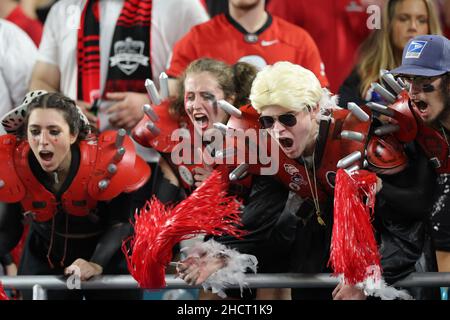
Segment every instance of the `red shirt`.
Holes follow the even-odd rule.
[[[366,12],[367,6],[361,4],[362,0],[271,0],[268,6],[268,10],[273,14],[281,17],[292,23],[302,27],[310,34],[317,44],[321,55],[325,64],[325,70],[330,81],[330,87],[332,92],[337,92],[344,79],[348,76],[355,62],[358,47],[371,31],[366,24],[369,15]]]
[[[18,26],[27,33],[29,37],[33,40],[37,47],[39,46],[43,30],[43,27],[40,21],[31,18],[26,15],[25,14],[22,9],[18,4],[16,7],[5,19],[10,21]]]
[[[272,64],[278,61],[289,61],[302,66],[314,72],[323,86],[328,86],[328,81],[323,70],[323,65],[316,45],[309,34],[303,29],[276,17],[269,16],[268,20],[264,26],[254,34],[249,34],[235,21],[229,15],[221,14],[206,22],[193,27],[174,47],[172,59],[167,74],[172,77],[178,77],[191,62],[202,57],[207,57],[221,60],[232,65],[239,61],[246,61],[261,67],[267,64]]]

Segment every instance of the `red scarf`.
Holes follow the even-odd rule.
[[[105,89],[103,93],[103,97],[109,92],[131,91],[136,92],[145,92],[144,81],[148,78],[152,78],[150,55],[150,35],[152,0],[124,0],[124,4],[116,25],[111,45]],[[100,19],[99,0],[88,0],[83,10],[78,35],[78,91],[77,95],[78,99],[91,103],[100,96],[100,30],[99,23]]]

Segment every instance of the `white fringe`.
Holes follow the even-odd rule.
[[[366,272],[367,276],[363,282],[356,284],[357,287],[363,290],[366,296],[372,296],[381,298],[383,300],[392,300],[396,299],[407,300],[415,300],[406,290],[400,290],[388,285],[385,281],[381,275],[381,271],[379,266],[372,266],[368,267]]]
[[[252,272],[256,273],[258,261],[256,257],[252,255],[244,254],[239,253],[237,250],[228,248],[224,245],[211,239],[201,243],[196,243],[193,247],[185,248],[189,256],[196,255],[200,256],[206,253],[207,256],[211,257],[222,256],[226,257],[227,265],[223,268],[210,275],[207,280],[202,283],[202,285],[205,291],[209,289],[214,293],[223,298],[227,297],[224,291],[228,286],[238,284],[240,288],[242,297],[243,288],[249,285],[245,280],[245,273],[249,268]]]
[[[320,111],[318,115],[318,120],[327,120],[331,119],[331,110],[334,110],[343,109],[338,106],[338,99],[339,99],[337,95],[332,95],[330,91],[326,88],[322,88],[323,92],[321,97],[318,103],[320,110]]]

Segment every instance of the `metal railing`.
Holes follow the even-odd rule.
[[[249,288],[320,288],[333,287],[338,284],[339,279],[329,274],[295,274],[286,273],[282,274],[248,274],[245,279]],[[61,276],[18,276],[12,277],[4,276],[0,276],[0,282],[7,288],[14,288],[19,290],[28,289],[33,289],[33,297],[37,300],[45,299],[46,295],[46,290],[69,290],[68,278]],[[83,281],[79,283],[79,289],[83,289],[87,290],[94,289],[135,289],[139,287],[136,281],[129,275],[105,275],[92,278],[88,281]],[[412,273],[405,278],[393,285],[396,287],[450,287],[450,272],[443,273],[433,272],[425,272],[423,273]],[[199,288],[202,286],[192,286],[177,278],[173,275],[166,275],[166,287],[161,289],[186,289]],[[230,285],[229,288],[238,288],[238,285]]]

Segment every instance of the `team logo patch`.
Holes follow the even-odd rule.
[[[427,43],[427,41],[412,41],[409,45],[407,49],[407,54],[406,52],[405,58],[419,58],[425,47]]]
[[[140,65],[147,66],[149,65],[149,57],[144,56],[143,53],[145,45],[144,41],[134,41],[131,37],[127,37],[124,41],[119,41],[115,42],[114,47],[114,56],[110,57],[110,66],[112,67],[117,66],[121,71],[127,75],[130,75],[136,71]]]

